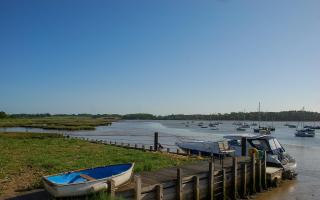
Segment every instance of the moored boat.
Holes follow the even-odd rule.
[[[276,138],[269,135],[245,134],[237,134],[235,135],[228,135],[224,136],[223,145],[227,141],[228,150],[229,149],[233,150],[234,153],[229,154],[232,156],[242,156],[243,147],[241,143],[243,138],[247,139],[246,140],[246,156],[250,155],[250,149],[254,148],[260,151],[268,153],[266,159],[268,167],[269,166],[279,167],[283,168],[286,173],[292,177],[296,175],[296,168],[297,164],[294,158],[288,154]],[[192,142],[185,142],[175,143],[178,147],[193,154],[197,154],[200,152],[204,155],[219,155],[220,153],[219,143],[222,141],[215,142],[207,141],[194,141]]]
[[[304,128],[304,129],[297,130],[295,134],[296,137],[315,137],[315,130],[313,129],[308,128]]]
[[[267,135],[271,134],[271,132],[269,128],[265,127],[261,127],[253,129],[254,131],[254,133],[259,133],[263,135]]]
[[[291,128],[297,128],[297,126],[295,125],[289,124],[288,127]]]
[[[127,164],[122,164],[105,166],[74,171],[67,172],[43,177],[43,181],[45,189],[54,197],[62,197],[81,196],[107,189],[107,180],[113,180],[116,187],[125,183],[130,180],[134,167],[134,163],[129,163]]]
[[[245,128],[241,126],[236,129],[238,131],[246,131],[246,128]]]

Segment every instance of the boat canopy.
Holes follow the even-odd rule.
[[[259,138],[264,137],[260,135],[247,133],[248,134],[243,134],[227,135],[223,137],[223,138],[231,140],[240,140],[245,137],[246,138]]]

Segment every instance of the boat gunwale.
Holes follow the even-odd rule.
[[[51,175],[43,176],[42,178],[45,182],[51,186],[57,187],[61,187],[74,185],[78,185],[90,183],[99,182],[104,182],[109,179],[111,179],[115,177],[117,177],[124,174],[129,171],[132,170],[135,164],[133,161],[132,163],[118,164],[101,166],[99,167],[86,168],[73,171],[71,171],[60,173],[55,174]],[[92,180],[78,183],[59,184],[57,183],[52,182],[47,178],[49,177],[58,175],[62,175],[64,174],[76,172],[93,169],[98,168],[102,168],[110,166],[122,165],[126,165],[129,164],[131,165],[130,168],[118,174],[113,175],[105,178]]]

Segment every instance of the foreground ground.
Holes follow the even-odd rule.
[[[192,160],[186,158],[169,156],[164,154],[158,153],[143,152],[138,150],[134,150],[100,144],[95,144],[88,142],[75,139],[67,139],[55,134],[23,133],[0,133],[0,196],[16,194],[16,193],[42,187],[41,178],[42,176],[81,168],[85,168],[113,164],[122,163],[135,162],[135,172],[150,171],[170,166],[175,166]]]
[[[41,128],[45,129],[68,130],[94,130],[96,126],[106,125],[110,125],[114,121],[118,119],[101,117],[97,117],[75,116],[49,116],[51,117],[19,118],[6,118],[0,119],[0,127],[12,127]]]

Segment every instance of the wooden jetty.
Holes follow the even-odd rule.
[[[113,182],[108,182],[108,192],[111,197],[119,197],[130,200],[184,200],[195,199],[193,200],[208,199],[212,200],[215,199],[243,199],[274,186],[274,179],[279,177],[282,172],[281,168],[271,169],[266,166],[266,156],[258,156],[253,150],[250,157],[246,156],[238,157],[227,157],[223,159],[215,159],[211,157],[206,160],[178,167],[165,168],[154,172],[144,172],[135,175],[128,184],[115,188]],[[88,140],[95,143],[102,143],[110,145],[147,151],[160,152],[170,154],[174,154],[182,156],[190,156],[190,152],[180,152],[180,150],[172,151],[169,148],[165,149],[160,149],[158,143],[158,133],[155,133],[154,145],[147,147],[143,145],[121,143],[114,141]],[[246,152],[245,148],[242,152]]]
[[[153,199],[160,200],[186,200],[193,199],[197,200],[204,199],[224,199],[236,199],[245,198],[258,192],[261,192],[269,187],[267,184],[267,177],[265,159],[261,160],[254,155],[253,153],[251,157],[226,157],[223,162],[212,159],[208,161],[201,161],[176,168],[168,168],[153,172],[145,172],[135,175],[130,183],[118,188],[114,188],[110,187],[108,192],[113,196],[119,197],[130,200],[149,200]],[[112,186],[111,182],[109,185]]]

